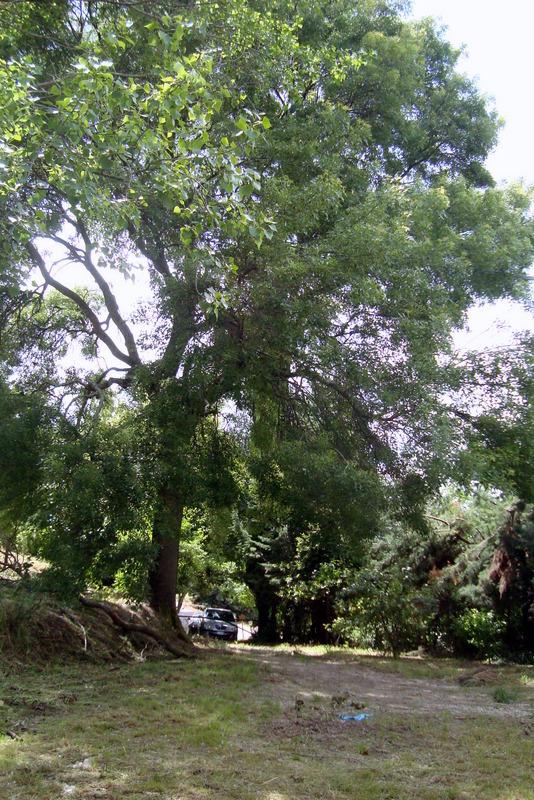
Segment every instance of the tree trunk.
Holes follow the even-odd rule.
[[[176,610],[177,582],[177,575],[180,539],[183,511],[183,502],[177,491],[168,488],[159,491],[159,500],[153,523],[152,540],[156,550],[155,558],[149,578],[150,588],[150,605],[157,614],[175,629],[178,636],[188,642],[189,639],[179,620]]]
[[[263,565],[256,556],[247,560],[244,580],[254,596],[258,615],[258,628],[254,639],[266,643],[273,643],[279,641],[277,614],[279,599],[266,573]]]
[[[331,599],[327,596],[321,596],[313,601],[310,608],[312,624],[311,631],[311,640],[316,643],[321,644],[329,644],[332,640],[332,635],[328,627],[332,622],[334,618],[334,608]]]
[[[258,629],[256,637],[258,641],[269,644],[279,642],[277,618],[277,603],[272,595],[260,593],[255,597],[258,613]]]
[[[295,622],[296,618],[295,609],[295,604],[288,600],[284,605],[282,612],[283,625],[282,626],[282,641],[285,643],[289,643],[295,641],[296,637],[295,630],[296,626]]]

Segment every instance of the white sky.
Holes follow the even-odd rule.
[[[492,99],[499,116],[504,119],[505,126],[501,131],[498,145],[488,160],[489,170],[499,182],[523,179],[528,184],[534,184],[534,0],[424,0],[412,0],[412,16],[416,18],[431,16],[447,26],[446,38],[456,46],[466,46],[459,66],[462,72],[475,78],[482,93]],[[475,309],[469,315],[468,330],[456,337],[457,346],[461,348],[506,346],[510,341],[514,330],[527,329],[534,331],[534,316],[517,304],[501,302]]]
[[[489,161],[491,172],[499,180],[515,180],[521,178],[534,185],[534,0],[430,0],[412,0],[412,15],[417,18],[432,16],[447,26],[446,38],[456,46],[466,45],[466,53],[459,64],[462,71],[475,78],[481,91],[494,100],[499,115],[504,118],[505,126],[501,131],[499,144]]]

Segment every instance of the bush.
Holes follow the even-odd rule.
[[[453,627],[458,649],[462,650],[467,654],[479,658],[495,658],[503,655],[503,636],[506,627],[505,622],[497,617],[493,611],[471,608],[461,614],[454,622]]]
[[[493,698],[497,703],[508,704],[517,700],[517,692],[511,691],[505,687],[496,687],[493,693]]]
[[[350,610],[345,607],[343,615],[336,618],[329,627],[330,632],[336,645],[346,645],[352,647],[368,647],[368,641],[365,635],[355,623],[355,615],[357,612],[357,605]]]
[[[415,648],[424,640],[428,617],[434,610],[432,597],[428,592],[415,590],[409,585],[402,572],[392,570],[379,576],[373,572],[360,572],[355,590],[358,596],[355,606],[353,626],[361,632],[364,643],[396,657],[401,653]]]

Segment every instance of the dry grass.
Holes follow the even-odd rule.
[[[20,663],[49,664],[55,661],[127,661],[137,658],[141,652],[149,652],[160,655],[166,651],[151,638],[139,633],[125,636],[123,630],[118,628],[104,611],[78,604],[66,608],[54,598],[22,584],[7,585],[0,583],[0,655],[3,661],[16,665]],[[123,605],[107,604],[124,619],[155,628],[154,619],[146,608],[136,612]]]
[[[302,707],[289,706],[271,672],[268,651],[250,660],[238,653],[207,654],[197,662],[151,662],[110,666],[90,664],[4,672],[0,680],[0,767],[2,800],[57,800],[63,797],[117,800],[207,800],[318,800],[360,798],[367,800],[450,800],[470,797],[484,800],[534,800],[532,776],[534,726],[526,719],[468,716],[463,718],[444,712],[435,715],[376,713],[365,723],[343,723],[325,694],[311,696]],[[528,683],[530,670],[508,674],[506,682],[533,695]],[[301,669],[314,665],[313,656],[301,656]]]

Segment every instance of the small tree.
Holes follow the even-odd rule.
[[[352,610],[352,620],[362,640],[371,646],[397,657],[403,652],[418,647],[424,638],[425,626],[432,603],[429,593],[413,588],[406,573],[410,568],[400,568],[377,572],[372,570],[360,572],[350,590],[357,598]]]

